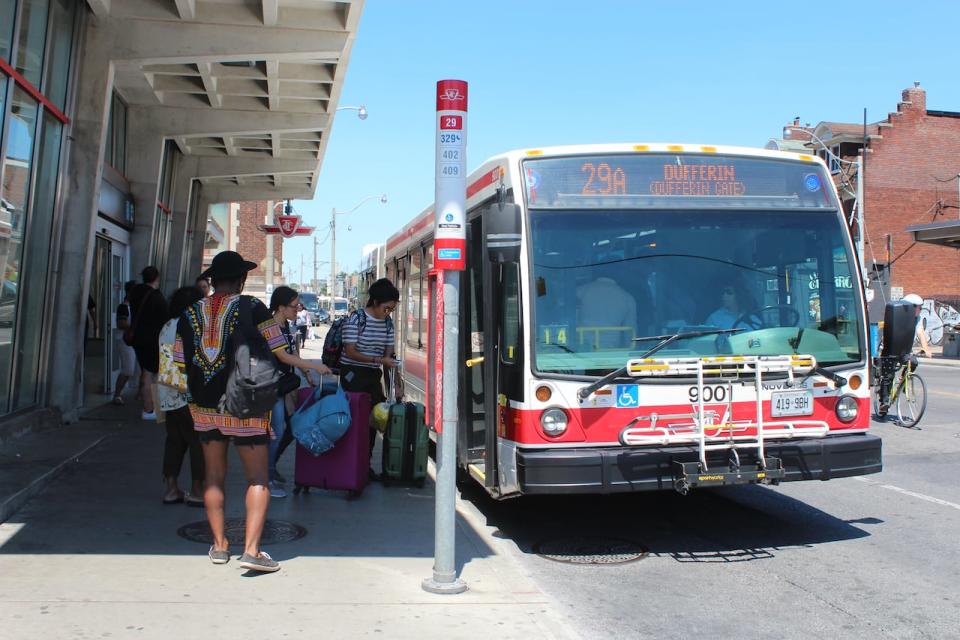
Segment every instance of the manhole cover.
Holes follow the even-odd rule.
[[[643,559],[648,555],[649,550],[642,544],[632,541],[622,539],[601,537],[567,537],[543,541],[534,545],[533,549],[539,556],[552,561],[576,564],[599,565],[627,563]]]
[[[267,520],[261,538],[261,545],[269,545],[290,542],[304,537],[307,533],[305,528],[295,523],[275,520]],[[183,526],[178,529],[177,534],[185,539],[206,544],[212,544],[212,534],[208,521],[198,521]],[[227,518],[225,525],[227,539],[231,545],[243,545],[245,538],[245,518]]]

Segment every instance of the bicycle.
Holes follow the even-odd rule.
[[[874,358],[874,378],[877,382],[877,390],[873,397],[874,412],[877,417],[883,419],[888,414],[890,407],[895,406],[900,427],[915,428],[925,412],[927,401],[927,389],[924,379],[914,372],[917,365],[916,357],[908,356],[903,358],[886,356]]]

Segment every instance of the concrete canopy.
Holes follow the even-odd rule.
[[[913,225],[906,227],[906,231],[910,232],[913,236],[914,241],[940,245],[956,248],[960,248],[960,220],[956,221],[945,221],[932,223]]]
[[[128,134],[148,142],[173,140],[184,157],[198,159],[195,179],[225,200],[253,200],[313,196],[364,0],[87,0],[115,70],[114,87],[129,105],[131,119],[141,129]],[[142,175],[132,168],[132,183],[156,172],[153,152]]]

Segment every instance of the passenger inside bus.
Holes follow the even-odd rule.
[[[633,296],[619,285],[615,277],[618,273],[620,265],[612,255],[601,255],[598,263],[591,267],[592,281],[577,287],[577,350],[623,349],[632,346],[637,322],[637,304]]]

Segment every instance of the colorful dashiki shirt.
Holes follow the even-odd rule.
[[[232,335],[239,325],[240,297],[247,298],[252,314],[252,324],[267,342],[270,349],[275,352],[285,349],[287,344],[280,327],[263,303],[249,296],[215,294],[196,303],[187,310],[179,320],[173,360],[186,371],[191,396],[189,406],[196,431],[209,431],[218,428],[223,435],[245,437],[270,433],[270,416],[242,420],[220,411],[219,406],[226,389]]]

